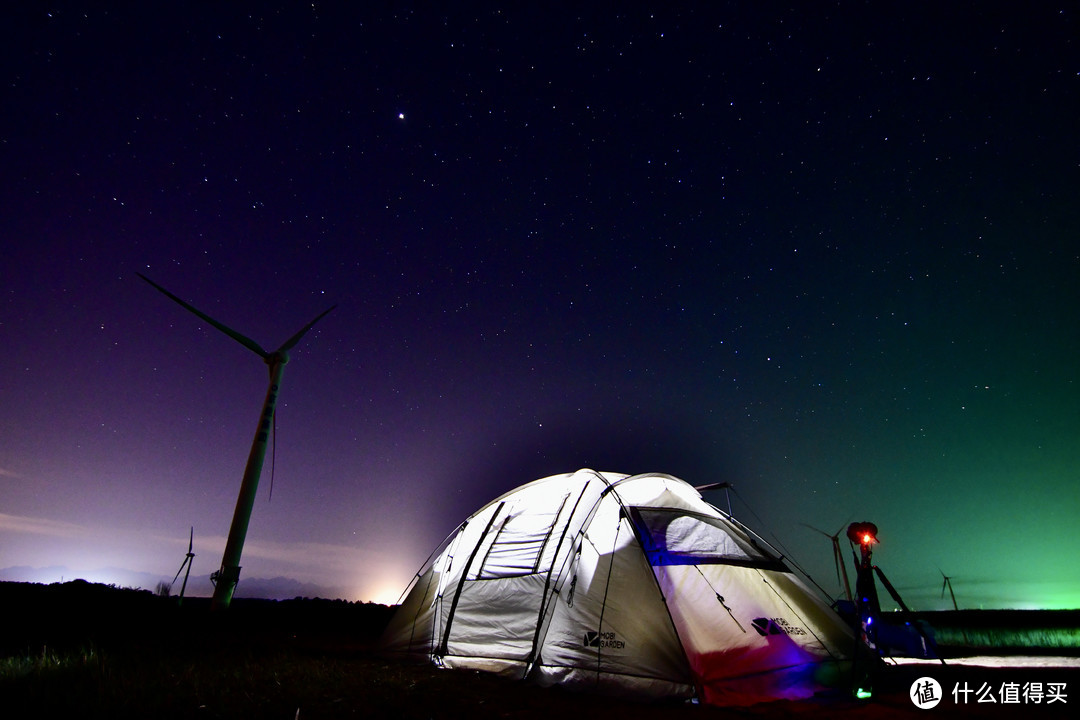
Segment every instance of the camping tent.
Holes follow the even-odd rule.
[[[765,700],[806,697],[830,682],[843,681],[855,643],[851,629],[799,580],[764,541],[708,502],[688,483],[665,474],[627,475],[581,470],[528,483],[490,502],[459,526],[421,569],[383,637],[385,649],[448,667],[479,669],[554,684],[645,697],[696,697],[712,704],[747,704]]]

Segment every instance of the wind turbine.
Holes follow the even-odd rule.
[[[288,353],[315,324],[337,306],[332,306],[313,319],[273,352],[266,351],[256,342],[208,316],[138,272],[142,279],[169,298],[260,356],[269,367],[269,384],[243,477],[220,569],[210,577],[216,583],[211,605],[212,610],[223,610],[228,608],[239,579],[240,561],[261,472],[284,368],[289,359]]]
[[[958,606],[951,582],[951,577],[946,575],[938,568],[943,578],[943,582],[941,594],[941,598],[944,598],[946,587],[948,590],[955,610],[958,611]]]
[[[170,586],[178,579],[180,572],[187,568],[181,590],[179,594],[178,605],[182,603],[193,559],[195,555],[193,552],[193,525],[190,530],[189,541],[189,545],[186,557],[175,576]]]
[[[846,599],[850,602],[853,601],[846,567],[838,538],[846,525],[832,535],[813,526],[803,523],[803,525],[831,539],[833,549],[834,561],[836,568],[838,583],[841,579],[842,573],[843,587]]]

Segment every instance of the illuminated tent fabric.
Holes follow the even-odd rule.
[[[841,680],[854,645],[852,630],[784,566],[783,562],[760,538],[708,503],[686,482],[662,473],[632,476],[583,470],[528,483],[489,503],[466,520],[421,569],[383,636],[384,649],[448,667],[484,670],[550,684],[615,692],[625,696],[691,698],[722,705],[810,696],[828,679]]]

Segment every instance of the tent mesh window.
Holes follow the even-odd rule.
[[[723,519],[677,509],[636,507],[630,509],[642,546],[652,565],[684,565],[725,564],[788,571],[781,560],[768,554],[734,526]]]
[[[509,514],[503,520],[489,546],[480,566],[476,571],[475,579],[479,580],[521,576],[536,573],[542,570],[541,559],[566,505],[569,494],[561,496],[549,512],[532,508],[527,511],[523,508]]]

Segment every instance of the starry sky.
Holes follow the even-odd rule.
[[[942,574],[949,575],[961,607],[1080,607],[1080,530],[1080,301],[1080,20],[1075,3],[838,3],[452,3],[453,8],[393,3],[21,3],[0,11],[0,561],[9,579],[122,581],[122,570],[172,579],[194,526],[194,576],[217,570],[268,378],[261,358],[141,282],[138,272],[270,350],[336,303],[291,353],[278,402],[273,457],[268,456],[242,562],[244,578],[290,578],[346,599],[394,601],[432,549],[471,512],[517,484],[584,467],[621,473],[668,472],[695,484],[733,482],[733,512],[796,559],[831,594],[839,590],[828,535],[862,519],[881,528],[875,559],[915,609],[943,609]]]

